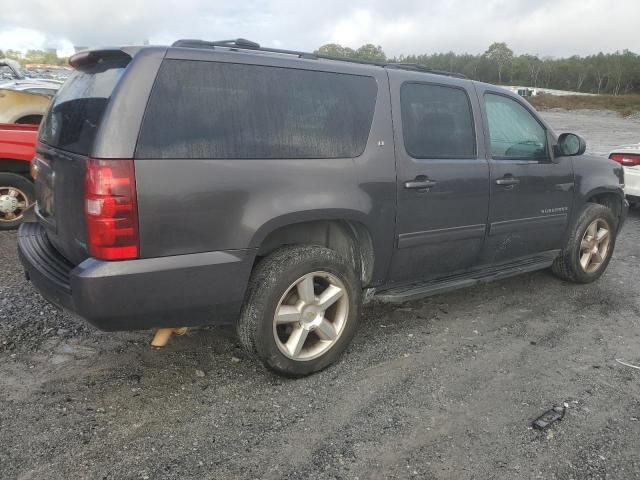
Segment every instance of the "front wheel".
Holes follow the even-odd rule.
[[[294,246],[279,249],[261,261],[253,272],[246,298],[237,327],[240,340],[246,350],[257,357],[270,369],[282,375],[298,377],[308,375],[323,369],[336,361],[346,348],[355,333],[361,306],[361,286],[353,267],[334,250],[318,246]]]
[[[574,224],[565,248],[561,254],[555,261],[552,267],[553,272],[560,278],[578,283],[589,283],[599,278],[605,271],[610,261],[615,245],[617,229],[617,222],[611,210],[600,204],[588,203]]]
[[[25,210],[34,200],[34,187],[32,182],[23,176],[14,173],[0,172],[0,230],[8,230],[17,228],[22,222]]]

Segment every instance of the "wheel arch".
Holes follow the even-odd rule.
[[[256,261],[283,246],[292,245],[318,245],[333,249],[341,254],[344,258],[350,262],[360,277],[363,286],[369,285],[373,278],[375,259],[374,240],[370,230],[361,219],[357,219],[352,215],[344,215],[340,216],[324,214],[311,219],[305,215],[286,216],[272,221],[257,232],[252,242],[252,247],[256,248]]]
[[[624,210],[624,194],[622,194],[617,190],[602,188],[591,190],[585,197],[587,203],[594,203],[602,205],[610,209],[613,213],[616,219],[620,220]]]
[[[30,171],[30,162],[21,160],[0,158],[0,173],[4,172],[9,173],[16,173],[24,175],[27,174],[27,178],[31,180],[29,175]]]
[[[36,113],[23,115],[16,119],[14,123],[18,124],[39,125],[43,118],[43,113]]]

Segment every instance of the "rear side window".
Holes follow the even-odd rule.
[[[466,92],[458,88],[430,84],[412,83],[405,83],[401,88],[401,108],[404,143],[408,154],[414,158],[437,159],[460,158],[475,158],[476,149],[473,118],[470,102]]]
[[[136,151],[137,158],[273,159],[280,158],[329,158],[358,157],[365,149],[371,126],[377,94],[376,80],[370,77],[262,66],[200,61],[166,60],[161,67],[145,115]]]
[[[90,154],[103,115],[110,97],[126,66],[126,60],[100,60],[73,72],[54,98],[40,130],[40,140],[52,146],[75,153],[86,155]]]

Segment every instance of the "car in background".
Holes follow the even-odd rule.
[[[33,180],[30,169],[31,161],[34,156],[38,130],[38,125],[0,124],[0,230],[8,230],[17,228],[23,221],[27,208],[33,203],[35,198]]]
[[[6,58],[2,58],[0,61],[0,83],[16,79],[24,79],[25,77],[20,66],[18,62],[12,59]]]
[[[36,78],[30,78],[26,76],[28,72],[23,71],[18,63],[13,59],[0,59],[0,123],[39,124],[50,103],[51,99],[63,84],[60,80]]]
[[[14,59],[0,59],[0,89],[7,89],[33,93],[43,94],[52,97],[62,85],[63,81],[50,78],[37,78],[29,77],[29,72],[25,72]]]
[[[26,124],[39,125],[43,117],[49,106],[52,97],[48,95],[40,93],[33,93],[11,89],[4,89],[0,87],[0,124]]]
[[[615,147],[609,154],[609,159],[613,160],[622,165],[624,169],[625,179],[625,185],[624,190],[627,198],[631,206],[636,207],[640,207],[640,143],[635,144]]]
[[[26,80],[14,81],[0,84],[0,89],[5,89],[29,93],[45,95],[51,98],[55,95],[63,83],[62,81],[52,80],[30,79],[24,79]]]

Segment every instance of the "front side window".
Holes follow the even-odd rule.
[[[184,60],[165,60],[161,67],[147,107],[136,150],[137,158],[208,159],[347,158],[360,156],[364,151],[371,127],[377,95],[377,82],[372,77],[254,65]]]
[[[408,154],[414,158],[435,159],[464,158],[475,158],[476,149],[473,119],[470,103],[466,92],[462,89],[431,84],[413,83],[405,83],[401,88],[401,107],[404,143]]]
[[[547,139],[546,131],[530,112],[516,101],[505,96],[493,94],[485,94],[485,106],[488,124],[492,158],[497,159],[509,159],[538,160],[548,158]]]

